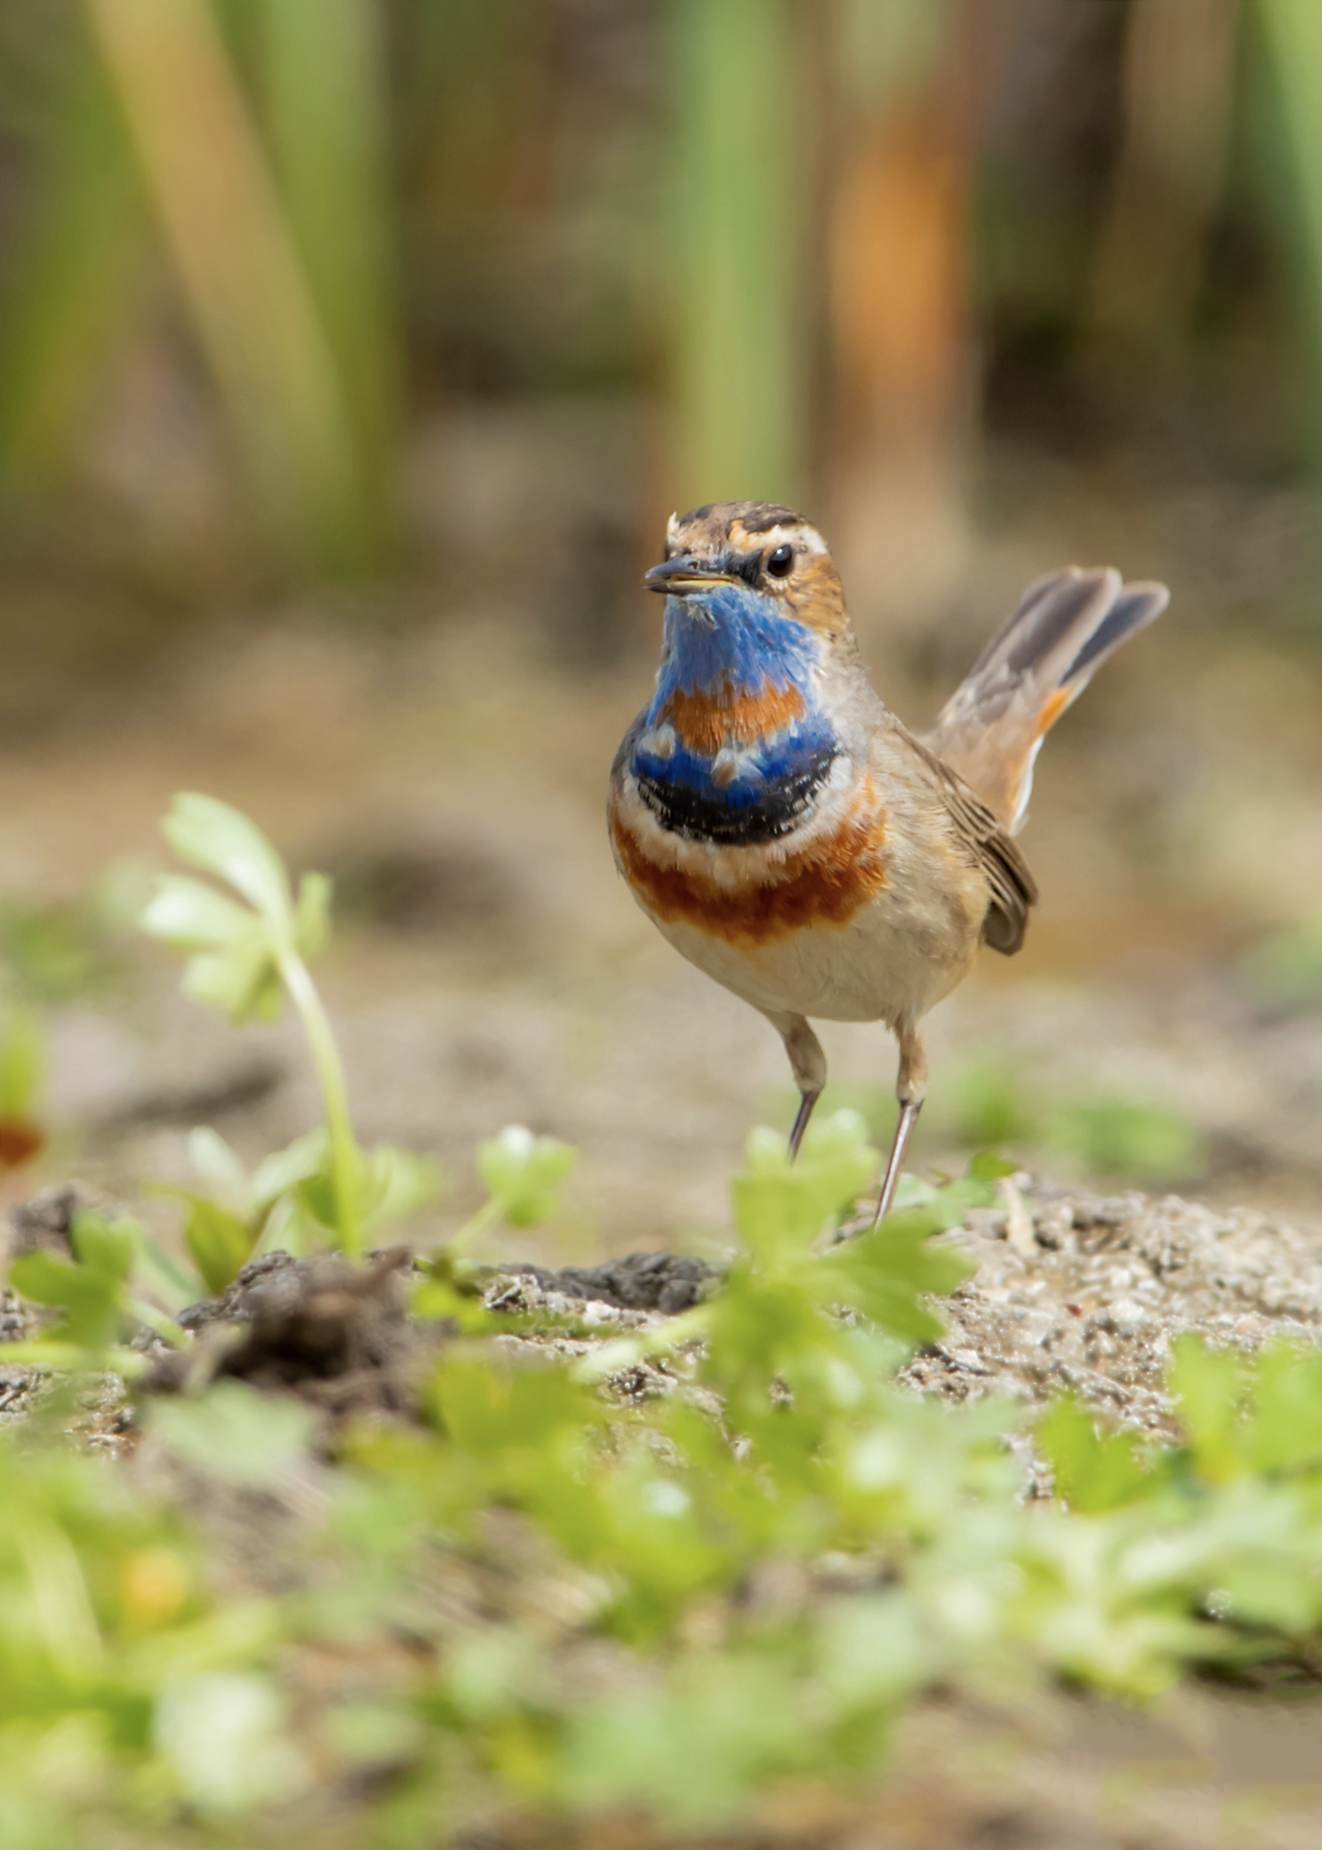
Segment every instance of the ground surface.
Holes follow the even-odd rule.
[[[0,887],[25,905],[80,898],[114,865],[123,876],[162,857],[155,825],[177,788],[203,789],[247,808],[297,867],[322,866],[336,878],[337,943],[319,974],[342,1042],[360,1133],[442,1153],[452,1192],[420,1237],[444,1235],[474,1200],[473,1145],[510,1120],[564,1137],[582,1152],[564,1224],[500,1252],[559,1275],[502,1272],[491,1292],[512,1311],[565,1308],[607,1332],[679,1308],[697,1273],[666,1256],[696,1231],[722,1241],[728,1183],[749,1125],[791,1114],[780,1048],[761,1020],[679,963],[632,907],[611,869],[600,816],[605,767],[652,677],[656,609],[619,589],[646,563],[619,547],[589,609],[562,510],[516,495],[537,516],[524,554],[512,556],[508,522],[464,505],[482,573],[454,558],[450,502],[437,490],[435,579],[407,610],[238,612],[185,634],[158,611],[150,650],[127,650],[67,586],[6,590],[5,625],[17,640],[0,704],[0,761],[6,792]],[[1245,952],[1316,912],[1322,869],[1315,794],[1322,776],[1322,662],[1302,637],[1259,622],[1262,561],[1271,556],[1275,607],[1311,612],[1315,576],[1293,512],[1153,499],[1149,483],[1023,477],[999,457],[987,524],[940,602],[915,612],[893,585],[862,641],[882,686],[906,719],[929,717],[1023,582],[1065,555],[1164,573],[1178,588],[1169,617],[1109,668],[1044,753],[1025,847],[1044,894],[1023,957],[984,965],[932,1022],[933,1093],[914,1154],[919,1169],[962,1164],[970,1141],[955,1105],[986,1067],[1027,1106],[1003,1141],[1039,1180],[962,1232],[979,1270],[947,1308],[948,1335],[908,1370],[914,1388],[960,1399],[989,1392],[1032,1399],[1069,1385],[1107,1416],[1148,1431],[1165,1424],[1160,1377],[1171,1337],[1183,1329],[1251,1347],[1278,1333],[1316,1335],[1322,1306],[1322,994],[1283,1002],[1246,977]],[[1152,1718],[1071,1702],[1014,1719],[931,1705],[909,1725],[883,1796],[859,1812],[812,1792],[739,1844],[879,1850],[1313,1850],[1322,1837],[1317,1712],[1309,1695],[1195,1689]],[[294,1027],[235,1032],[177,996],[177,968],[126,935],[100,984],[75,984],[46,1005],[52,1142],[42,1169],[4,1183],[6,1206],[73,1174],[171,1233],[178,1217],[143,1184],[184,1178],[186,1130],[211,1122],[252,1160],[305,1130],[319,1107]],[[391,1265],[354,1291],[274,1265],[225,1308],[251,1317],[232,1350],[221,1317],[198,1313],[202,1367],[239,1369],[271,1392],[299,1391],[331,1422],[348,1406],[392,1417],[406,1397],[420,1339],[403,1320]],[[1171,1107],[1197,1136],[1159,1176],[1040,1143],[1045,1106],[1098,1093]],[[283,1503],[207,1509],[243,1564],[296,1558],[303,1485]],[[877,1029],[847,1027],[825,1035],[835,1075],[886,1097],[894,1055]],[[79,1431],[152,1481],[121,1396],[111,1387],[80,1411]],[[30,1406],[33,1377],[1,1365],[0,1419]],[[328,1815],[317,1828],[329,1850],[355,1842]],[[3,1302],[0,1340],[22,1333],[22,1312]],[[660,1253],[602,1276],[603,1256]],[[23,1237],[61,1237],[50,1208]],[[507,446],[512,470],[529,447],[522,426]],[[602,1845],[643,1843],[632,1824]]]
[[[1067,1697],[1022,1708],[998,1697],[984,1707],[930,1701],[904,1723],[889,1779],[872,1804],[808,1788],[739,1834],[697,1841],[711,1846],[836,1846],[848,1850],[1202,1850],[1225,1842],[1249,1850],[1313,1850],[1322,1816],[1319,1696],[1310,1680],[1250,1692],[1190,1686],[1143,1714]],[[1111,1419],[1153,1433],[1169,1426],[1160,1380],[1171,1338],[1186,1330],[1249,1349],[1278,1334],[1316,1340],[1322,1328],[1322,1234],[1256,1212],[1214,1210],[1174,1197],[1100,1197],[1046,1186],[1007,1189],[1005,1208],[981,1211],[948,1237],[977,1259],[977,1274],[946,1304],[947,1335],[912,1361],[906,1377],[914,1389],[961,1400],[986,1393],[1035,1401],[1068,1385]],[[160,1352],[146,1394],[173,1393],[230,1374],[274,1394],[299,1394],[318,1411],[329,1445],[346,1415],[407,1419],[410,1395],[438,1342],[436,1327],[411,1324],[400,1287],[410,1255],[396,1248],[358,1275],[336,1258],[300,1262],[277,1253],[252,1263],[226,1295],[183,1314],[197,1347],[185,1357]],[[495,1267],[485,1282],[486,1301],[518,1327],[500,1345],[578,1356],[596,1340],[653,1324],[719,1287],[719,1263],[654,1252],[568,1269]],[[112,1383],[89,1397],[75,1420],[81,1439],[118,1455],[145,1487],[182,1497],[213,1532],[232,1536],[235,1587],[277,1587],[299,1573],[299,1530],[318,1500],[306,1483],[256,1498],[192,1479],[138,1439],[131,1404]],[[62,1245],[75,1195],[54,1190],[15,1215],[10,1241],[21,1249]],[[31,1405],[33,1374],[4,1367],[0,1350],[0,1414],[14,1419]],[[342,1843],[345,1796],[327,1795],[316,1841]],[[491,1843],[556,1847],[569,1840],[534,1828]],[[624,1837],[608,1826],[575,1843],[651,1843],[634,1823]],[[0,1337],[23,1334],[25,1317],[10,1299],[0,1318]],[[1023,1452],[1025,1494],[1043,1490],[1028,1452]],[[620,1391],[651,1392],[647,1364]],[[447,1598],[479,1600],[477,1589],[453,1588]]]
[[[468,509],[470,558],[441,518],[464,473],[461,433],[433,512],[446,545],[425,585],[312,608],[239,609],[190,626],[158,612],[152,647],[117,640],[112,611],[82,607],[80,585],[5,585],[0,620],[17,645],[0,698],[1,892],[26,904],[83,894],[103,875],[160,861],[158,822],[176,789],[201,789],[241,805],[265,827],[295,867],[322,866],[336,878],[337,944],[323,974],[365,1134],[441,1150],[461,1192],[470,1188],[473,1142],[509,1120],[558,1133],[584,1150],[574,1221],[581,1254],[670,1242],[694,1226],[720,1226],[725,1184],[749,1124],[791,1112],[782,1051],[762,1021],[679,962],[633,906],[609,862],[602,816],[606,767],[654,675],[658,610],[634,582],[646,559],[614,554],[592,610],[585,608],[571,512],[520,494],[537,519],[513,552]],[[950,1111],[971,1065],[1012,1073],[1028,1107],[1014,1153],[1095,1187],[1124,1183],[1087,1154],[1033,1147],[1041,1100],[1093,1091],[1174,1108],[1200,1133],[1201,1150],[1144,1179],[1218,1201],[1314,1213],[1322,1196],[1322,997],[1276,999],[1246,977],[1242,956],[1275,931],[1315,918],[1322,871],[1315,793],[1322,778],[1322,660],[1300,630],[1258,621],[1263,553],[1274,559],[1273,612],[1312,606],[1306,533],[1294,503],[1255,510],[1153,497],[1151,482],[1041,470],[1029,480],[1012,454],[988,470],[993,513],[941,595],[914,610],[873,560],[851,574],[882,595],[861,636],[878,684],[905,719],[924,724],[1027,579],[1064,554],[1163,573],[1177,586],[1170,613],[1107,667],[1043,752],[1024,847],[1043,893],[1022,956],[990,957],[931,1021],[932,1098],[915,1151],[920,1166],[952,1153]],[[122,959],[118,983],[66,999],[51,1018],[51,1117],[66,1141],[49,1174],[84,1173],[122,1190],[178,1171],[183,1128],[206,1118],[255,1154],[305,1128],[314,1105],[292,1032],[234,1034],[176,999],[168,957]],[[824,1035],[835,1078],[889,1096],[894,1050],[876,1028],[831,1026]],[[618,504],[617,450],[582,444],[602,507]],[[538,432],[510,432],[505,466],[526,469]]]

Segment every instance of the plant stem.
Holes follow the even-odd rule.
[[[500,1220],[500,1209],[494,1200],[488,1199],[448,1241],[445,1250],[451,1258],[466,1258],[484,1234]]]
[[[151,1367],[150,1358],[140,1352],[117,1346],[101,1350],[91,1350],[80,1344],[56,1339],[35,1339],[5,1344],[5,1363],[46,1369],[59,1374],[102,1373],[112,1372],[129,1381],[142,1377]]]
[[[341,1248],[349,1259],[362,1258],[363,1244],[359,1208],[360,1154],[354,1134],[344,1073],[330,1023],[306,965],[291,948],[279,952],[279,970],[292,1001],[302,1018],[322,1090],[331,1152],[331,1167]]]
[[[176,1262],[151,1235],[144,1235],[141,1242],[141,1252],[144,1265],[154,1276],[157,1287],[167,1294],[177,1308],[183,1308],[197,1297],[197,1279]]]
[[[126,1307],[137,1320],[172,1347],[179,1349],[189,1348],[193,1339],[170,1315],[160,1311],[140,1297],[129,1296],[126,1301]]]

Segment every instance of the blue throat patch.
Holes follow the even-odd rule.
[[[742,748],[738,775],[720,787],[713,781],[713,759],[677,744],[667,757],[635,747],[630,766],[645,800],[664,827],[697,839],[746,844],[773,840],[793,828],[828,775],[838,748],[835,730],[815,698],[812,677],[822,646],[809,628],[783,616],[756,592],[731,584],[704,595],[701,608],[713,618],[710,625],[678,599],[667,600],[664,656],[653,699],[643,718],[642,735],[656,727],[675,693],[755,697],[769,688],[781,693],[793,687],[804,700],[804,714],[764,743]]]
[[[674,692],[714,694],[723,684],[752,694],[769,685],[781,691],[792,685],[811,703],[811,674],[820,654],[820,644],[809,627],[781,615],[769,600],[742,586],[723,585],[703,595],[699,606],[712,618],[711,624],[685,607],[685,600],[667,599],[663,661],[651,713],[659,712]]]

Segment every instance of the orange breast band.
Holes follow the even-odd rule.
[[[733,888],[720,885],[703,875],[654,861],[631,830],[614,813],[611,824],[616,852],[627,879],[647,908],[661,921],[689,923],[737,945],[757,946],[809,926],[843,926],[886,886],[886,815],[878,805],[860,803],[837,829]]]
[[[793,685],[778,689],[767,684],[756,693],[736,692],[726,683],[714,691],[673,692],[660,718],[672,725],[680,742],[692,753],[710,758],[728,746],[745,746],[780,733],[805,714],[803,695]]]

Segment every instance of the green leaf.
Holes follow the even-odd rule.
[[[224,1292],[250,1257],[256,1242],[256,1231],[245,1219],[223,1208],[208,1198],[194,1194],[184,1194],[189,1210],[184,1231],[185,1244],[209,1292],[216,1296]]]
[[[253,1172],[250,1185],[253,1202],[259,1211],[266,1211],[278,1200],[294,1192],[302,1182],[326,1170],[329,1162],[329,1141],[325,1128],[319,1126],[301,1135],[285,1148],[264,1158]]]
[[[330,909],[332,886],[328,877],[318,872],[308,872],[303,875],[299,885],[294,924],[294,940],[297,951],[307,962],[315,961],[329,941],[331,928]]]
[[[796,1162],[791,1163],[782,1134],[760,1126],[748,1138],[744,1170],[732,1183],[736,1226],[747,1249],[766,1258],[789,1249],[805,1249],[824,1232],[831,1228],[877,1175],[881,1155],[869,1142],[864,1121],[858,1113],[846,1108],[811,1126]]]
[[[480,1722],[505,1715],[537,1681],[544,1680],[540,1643],[529,1630],[508,1626],[458,1632],[446,1657],[444,1674],[447,1693],[467,1722]]]
[[[291,1798],[307,1782],[308,1769],[286,1734],[286,1702],[272,1681],[264,1675],[229,1670],[178,1675],[168,1680],[160,1691],[155,1714],[157,1745],[176,1777],[186,1801],[205,1815],[244,1812]]]
[[[1018,1165],[993,1150],[983,1150],[974,1155],[969,1166],[969,1177],[979,1183],[994,1184],[1017,1173]]]
[[[1037,1441],[1055,1474],[1057,1492],[1073,1510],[1091,1513],[1117,1508],[1152,1496],[1164,1480],[1147,1464],[1150,1449],[1134,1432],[1102,1430],[1096,1417],[1074,1396],[1066,1395],[1055,1401],[1037,1427]]]
[[[160,1398],[153,1402],[146,1418],[150,1430],[182,1462],[212,1480],[254,1489],[278,1488],[307,1468],[315,1422],[313,1410],[295,1398],[265,1394],[238,1381],[219,1381],[199,1399]]]
[[[90,1352],[103,1352],[118,1339],[127,1324],[146,1321],[154,1326],[154,1313],[148,1306],[136,1311],[126,1291],[145,1236],[131,1220],[108,1221],[85,1213],[75,1219],[71,1235],[75,1261],[44,1250],[21,1256],[10,1267],[9,1280],[13,1288],[32,1301],[63,1312],[62,1321],[51,1337]]]
[[[576,1449],[601,1422],[605,1413],[594,1397],[562,1371],[553,1367],[506,1367],[457,1359],[445,1362],[436,1372],[429,1400],[441,1427],[455,1446],[483,1461],[499,1478],[510,1483],[550,1479],[560,1470],[553,1457],[562,1441]]]
[[[935,1340],[945,1326],[924,1300],[928,1296],[945,1296],[958,1288],[976,1269],[972,1259],[950,1247],[932,1245],[931,1236],[946,1224],[940,1209],[930,1206],[897,1211],[877,1228],[826,1253],[821,1259],[821,1290],[825,1295],[862,1313],[879,1328],[913,1344]]]
[[[94,1215],[81,1212],[74,1220],[71,1232],[72,1244],[76,1255],[84,1267],[118,1285],[129,1280],[137,1258],[141,1233],[134,1223],[126,1220],[108,1221]]]
[[[324,1231],[333,1231],[337,1224],[337,1198],[333,1180],[328,1171],[322,1170],[300,1180],[293,1192],[293,1198],[309,1220]]]
[[[1245,1454],[1255,1471],[1263,1474],[1309,1472],[1322,1473],[1322,1353],[1279,1341],[1260,1351],[1252,1362],[1251,1417],[1243,1442]]]
[[[273,1021],[281,1010],[282,990],[278,964],[259,927],[255,928],[248,942],[233,942],[223,950],[192,955],[185,968],[183,988],[195,1001],[224,1010],[236,1025],[254,1021]]]
[[[1173,1344],[1169,1381],[1198,1469],[1212,1481],[1224,1481],[1238,1474],[1241,1467],[1239,1437],[1245,1390],[1245,1363],[1236,1352],[1212,1349],[1198,1338],[1184,1335]]]
[[[359,1189],[365,1166],[354,1136],[345,1076],[331,1025],[304,958],[322,945],[328,930],[329,883],[320,874],[304,877],[295,909],[285,868],[268,840],[244,815],[214,799],[190,793],[177,798],[162,827],[179,856],[232,886],[253,907],[250,915],[192,881],[165,881],[145,919],[149,927],[194,951],[184,972],[184,989],[196,999],[225,1010],[236,1023],[275,1018],[286,993],[300,1018],[322,1094],[335,1194],[334,1211],[325,1206],[315,1173],[303,1178],[302,1218],[323,1219],[349,1257],[361,1257],[362,1235]],[[297,1213],[286,1215],[286,1232],[297,1229]]]
[[[217,1195],[247,1209],[250,1201],[249,1181],[238,1155],[224,1138],[210,1126],[198,1126],[190,1132],[187,1144],[189,1163],[196,1175]]]
[[[113,1277],[49,1253],[41,1251],[21,1256],[10,1265],[9,1283],[20,1295],[42,1306],[64,1312],[56,1337],[88,1350],[102,1350],[115,1340],[122,1324],[121,1287]]]
[[[394,1145],[378,1144],[367,1151],[363,1209],[364,1224],[370,1229],[377,1230],[394,1222],[410,1218],[440,1197],[445,1185],[444,1169],[438,1160]]]
[[[142,930],[175,948],[190,950],[214,949],[251,941],[259,927],[251,912],[210,885],[187,876],[172,874],[160,874],[140,918]]]
[[[530,1228],[542,1224],[556,1208],[564,1181],[576,1162],[576,1152],[568,1145],[552,1137],[536,1136],[523,1126],[514,1125],[478,1146],[475,1164],[492,1202],[506,1221],[515,1227]]]
[[[265,835],[240,811],[216,799],[195,793],[177,795],[162,827],[167,840],[180,859],[230,884],[262,917],[270,928],[286,941],[292,937],[293,915],[288,879],[281,859]]]

